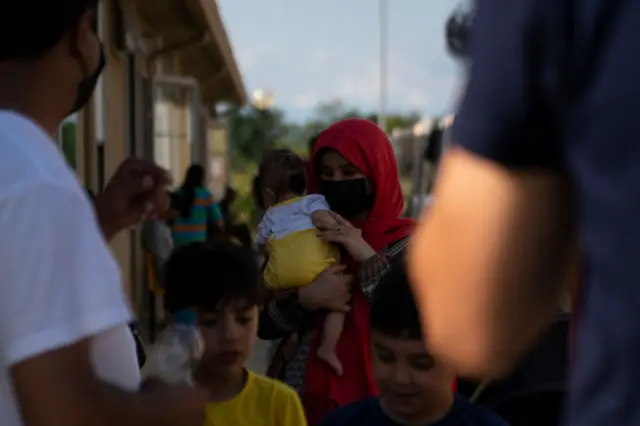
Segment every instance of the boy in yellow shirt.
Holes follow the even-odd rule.
[[[206,408],[207,416],[205,426],[306,426],[307,424],[300,400],[296,392],[285,384],[247,370],[244,366],[252,351],[257,334],[259,307],[264,295],[259,269],[254,255],[249,249],[226,242],[217,242],[213,244],[198,243],[185,246],[176,250],[167,263],[165,273],[168,309],[175,310],[195,307],[198,313],[198,322],[205,348],[204,354],[194,373],[194,383],[209,390],[211,398]]]

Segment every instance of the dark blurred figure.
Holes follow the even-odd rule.
[[[218,204],[225,224],[229,224],[234,225],[235,220],[232,209],[233,205],[237,199],[238,194],[237,191],[230,186],[226,186],[225,193],[223,197]]]
[[[253,248],[253,240],[249,226],[245,223],[238,223],[236,219],[233,209],[235,201],[237,200],[238,192],[230,186],[227,186],[225,190],[225,195],[219,203],[220,210],[223,218],[222,234],[215,235],[217,237],[234,240],[247,248]]]
[[[557,311],[557,301],[566,290],[575,266],[576,252],[584,255],[584,273],[577,302],[570,392],[568,400],[568,424],[573,426],[640,425],[640,363],[640,335],[634,327],[640,320],[640,270],[637,257],[640,250],[640,194],[637,186],[640,181],[640,123],[636,112],[640,107],[640,87],[636,80],[640,70],[640,2],[613,0],[552,1],[522,0],[515,2],[477,0],[472,25],[459,18],[451,19],[448,40],[454,51],[468,56],[468,83],[451,132],[455,145],[445,153],[427,220],[422,220],[413,238],[410,259],[412,282],[424,323],[426,337],[434,353],[461,374],[480,377],[505,377],[528,351]]]

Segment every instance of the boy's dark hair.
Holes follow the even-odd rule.
[[[2,10],[0,14],[0,61],[13,60],[33,60],[41,57],[59,43],[64,35],[75,27],[82,16],[89,10],[96,10],[99,0],[37,0],[35,1],[3,1]]]
[[[406,339],[422,339],[422,330],[418,311],[410,288],[405,266],[403,260],[393,264],[389,272],[384,275],[373,293],[370,311],[370,325],[372,329],[390,337]]]
[[[265,294],[257,259],[250,249],[225,241],[221,240],[213,242],[191,244],[176,249],[167,262],[165,269],[165,308],[170,312],[195,307],[200,311],[209,312],[214,310],[222,303],[233,301],[244,301],[251,305],[259,305],[263,303]]]
[[[307,183],[305,169],[305,164],[302,158],[289,149],[276,149],[266,153],[263,158],[259,168],[258,180],[262,189],[268,189],[272,191],[277,198],[288,193],[303,195],[306,191]]]

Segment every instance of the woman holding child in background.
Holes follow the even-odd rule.
[[[288,361],[280,375],[283,380],[299,391],[303,399],[310,424],[317,424],[334,408],[365,398],[377,395],[378,391],[372,376],[369,351],[368,301],[381,276],[386,273],[392,260],[402,254],[407,244],[407,238],[413,229],[413,221],[401,218],[404,205],[394,153],[386,134],[372,122],[360,119],[347,119],[334,124],[318,135],[315,142],[308,176],[310,192],[322,194],[326,199],[333,213],[330,219],[315,221],[319,239],[338,244],[342,248],[341,265],[334,265],[322,273],[310,284],[295,291],[293,296],[283,299],[275,298],[266,305],[260,320],[260,337],[270,340],[296,334],[300,342],[292,358]],[[338,375],[317,353],[321,340],[325,314],[317,315],[314,311],[347,312],[335,353],[342,367],[342,374]]]

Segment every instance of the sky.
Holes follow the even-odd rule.
[[[258,88],[273,93],[275,106],[284,110],[288,119],[300,121],[309,117],[318,103],[339,100],[348,105],[368,111],[377,111],[379,103],[379,24],[377,0],[217,0],[248,94]],[[456,4],[456,0],[388,0],[388,112],[404,112],[415,111],[427,116],[440,115],[451,111],[462,74],[459,66],[447,54],[444,47],[444,23]]]

